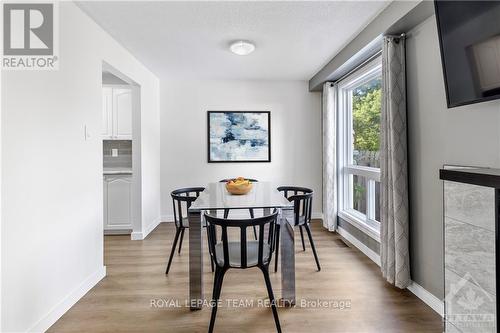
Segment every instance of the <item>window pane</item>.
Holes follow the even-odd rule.
[[[380,209],[381,199],[380,186],[380,182],[375,182],[375,220],[380,222]]]
[[[352,115],[353,163],[356,165],[380,168],[380,163],[379,151],[380,149],[380,127],[381,105],[381,76],[356,87],[352,91]]]
[[[367,186],[366,179],[363,177],[355,175],[352,175],[352,190],[351,188],[352,197],[353,209],[363,214],[366,214],[366,196]]]

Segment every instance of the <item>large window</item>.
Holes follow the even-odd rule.
[[[381,60],[377,58],[341,81],[339,85],[339,165],[340,174],[339,185],[341,202],[339,215],[348,221],[375,238],[379,239],[380,217],[380,128],[381,106]]]

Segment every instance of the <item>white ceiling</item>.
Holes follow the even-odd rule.
[[[160,78],[176,77],[181,76],[214,79],[308,80],[321,68],[388,5],[390,1],[271,2],[199,2],[88,1],[77,3],[91,17]],[[249,56],[238,56],[231,53],[228,48],[229,42],[236,39],[252,40],[256,45],[256,51]]]

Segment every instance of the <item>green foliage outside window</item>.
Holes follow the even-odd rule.
[[[354,88],[352,96],[352,115],[354,159],[355,164],[373,167],[380,167],[380,162],[379,158],[380,142],[381,102],[381,79],[377,78],[361,86]],[[366,211],[366,193],[365,182],[359,177],[355,177],[353,187],[353,200],[355,209],[362,212]]]
[[[367,208],[365,208],[366,205],[364,201],[365,201],[365,193],[366,189],[365,188],[362,184],[356,183],[354,185],[353,183],[354,191],[353,199],[354,209],[355,209],[359,211],[363,211]]]
[[[379,151],[380,145],[380,127],[381,105],[381,83],[380,78],[357,88],[353,92],[353,123],[354,149],[360,151]]]

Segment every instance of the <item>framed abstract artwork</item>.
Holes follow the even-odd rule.
[[[271,162],[271,120],[269,111],[207,111],[207,145],[208,163],[249,162]]]

